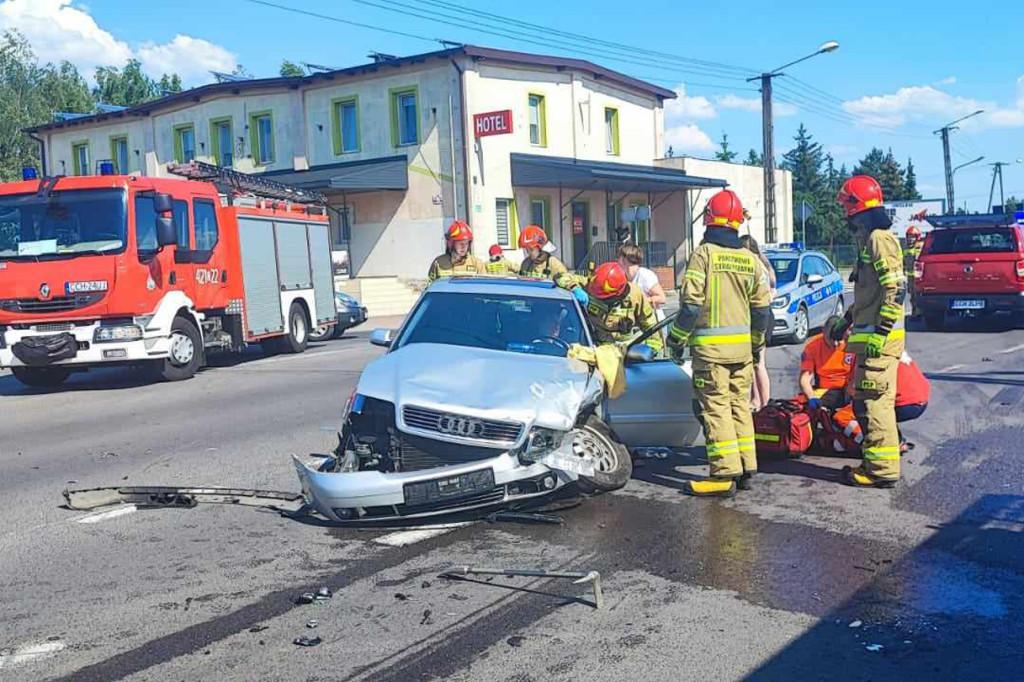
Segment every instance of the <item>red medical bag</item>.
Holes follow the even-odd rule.
[[[813,440],[813,430],[810,417],[804,410],[804,406],[794,401],[772,400],[768,404],[754,414],[755,443],[758,456],[785,458],[799,457],[809,449]]]

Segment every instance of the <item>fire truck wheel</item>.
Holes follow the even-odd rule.
[[[289,312],[289,333],[280,339],[280,347],[283,352],[290,353],[302,353],[306,349],[309,339],[309,332],[310,328],[308,319],[302,306],[296,302],[293,302]]]
[[[179,381],[188,379],[194,376],[200,367],[202,360],[202,340],[194,325],[181,318],[176,318],[173,322],[171,327],[169,356],[158,365],[160,377],[167,381]]]
[[[71,373],[67,369],[52,368],[12,367],[11,370],[15,378],[27,386],[41,388],[51,388],[56,387],[63,383]]]

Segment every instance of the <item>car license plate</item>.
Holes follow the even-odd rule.
[[[405,484],[403,489],[405,504],[411,506],[418,506],[435,502],[461,498],[492,490],[495,486],[494,474],[492,469],[487,469],[452,476]]]
[[[969,299],[957,299],[952,301],[951,305],[951,309],[956,310],[979,310],[985,308],[985,300]]]

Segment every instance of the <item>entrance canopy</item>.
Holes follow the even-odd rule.
[[[692,176],[680,170],[650,166],[572,159],[574,158],[511,153],[512,185],[519,186],[626,192],[648,193],[671,192],[679,190],[726,187],[728,183],[724,180]]]
[[[316,166],[304,171],[274,171],[262,174],[276,181],[298,188],[308,189],[344,191],[350,193],[389,190],[404,191],[408,189],[408,158],[404,155],[400,155],[345,163]]]

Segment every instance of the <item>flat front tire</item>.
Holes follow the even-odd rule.
[[[197,373],[202,364],[203,354],[202,339],[196,327],[185,319],[179,317],[174,319],[171,328],[169,354],[158,366],[158,374],[161,379],[172,382],[190,379]]]
[[[594,476],[579,476],[578,487],[586,493],[610,492],[624,487],[632,476],[632,459],[626,447],[620,443],[607,425],[592,414],[581,428],[576,429],[573,433],[573,452],[581,456],[588,454],[594,458],[596,470]]]

